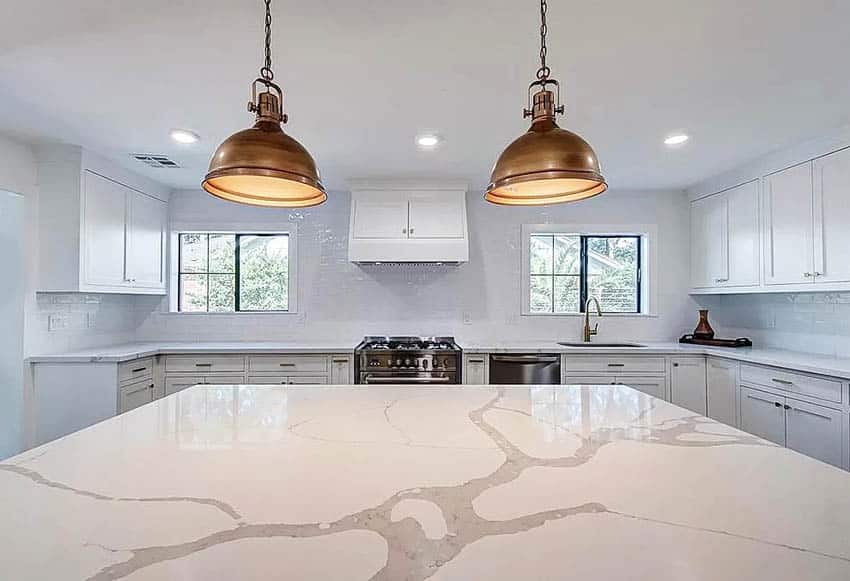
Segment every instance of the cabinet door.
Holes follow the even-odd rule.
[[[754,286],[759,284],[759,202],[758,195],[759,191],[758,180],[728,190],[725,194],[727,201],[726,215],[727,223],[727,280],[722,284],[726,286]]]
[[[812,163],[808,162],[767,176],[764,183],[765,253],[765,283],[770,285],[809,283],[813,282],[813,220]]]
[[[82,243],[83,253],[83,282],[88,285],[103,286],[125,286],[125,242],[126,200],[127,188],[117,183],[90,172],[85,172],[84,176],[83,227]]]
[[[705,359],[701,357],[676,357],[671,359],[671,403],[702,415],[706,415],[706,370]]]
[[[435,196],[433,197],[414,197],[409,202],[409,233],[411,238],[462,238],[464,234],[464,216],[465,206],[463,200],[455,196]]]
[[[818,159],[814,161],[814,239],[815,283],[826,282],[843,282],[850,281],[850,193],[850,147]]]
[[[788,398],[785,405],[786,415],[786,445],[793,450],[836,466],[844,468],[842,422],[845,418],[841,412],[813,404],[798,401]]]
[[[387,239],[408,239],[408,200],[401,201],[379,200],[372,201],[356,200],[354,207],[355,216],[353,220],[354,228],[353,237],[358,238]]]
[[[488,356],[485,354],[464,354],[463,384],[484,385],[488,384]]]
[[[707,416],[715,420],[734,427],[738,427],[737,400],[736,394],[737,388],[737,372],[738,366],[737,362],[729,361],[720,359],[708,358],[706,364],[707,404]]]
[[[150,379],[125,385],[120,388],[119,401],[119,413],[123,413],[151,402],[154,398],[154,382]]]
[[[780,445],[785,446],[785,421],[784,398],[742,386],[741,390],[740,413],[741,418],[740,429]]]
[[[126,277],[133,287],[165,289],[165,272],[164,265],[167,205],[162,201],[129,189],[127,196]]]
[[[663,377],[658,377],[616,376],[615,383],[628,386],[659,399],[666,400],[666,379]]]
[[[720,213],[722,195],[717,194],[691,202],[691,286],[695,288],[708,288],[716,285],[718,276],[717,272],[722,262],[721,226]]]
[[[352,360],[350,356],[331,356],[331,384],[352,384]]]

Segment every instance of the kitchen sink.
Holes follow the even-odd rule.
[[[610,348],[636,348],[645,347],[645,345],[634,343],[623,342],[621,343],[586,342],[558,342],[559,345],[569,347],[587,347]]]

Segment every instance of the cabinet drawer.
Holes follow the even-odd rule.
[[[135,381],[142,378],[151,377],[153,372],[153,357],[119,363],[118,368],[118,378],[119,382]]]
[[[589,372],[594,373],[665,373],[665,357],[647,356],[613,356],[607,355],[603,356],[589,355],[566,355],[566,371],[571,374],[577,372],[585,373]]]
[[[616,377],[612,374],[588,375],[581,375],[571,374],[567,373],[564,378],[564,384],[569,385],[607,385],[616,383]]]
[[[244,371],[245,361],[243,356],[231,355],[212,355],[208,356],[200,355],[192,355],[190,356],[169,356],[166,358],[165,367],[166,372],[183,372],[198,373],[221,372]]]
[[[281,375],[248,375],[246,384],[257,385],[270,385],[289,384],[289,377]]]
[[[119,397],[119,413],[123,413],[150,402],[154,400],[154,382],[149,379],[125,385],[120,388]]]
[[[769,367],[764,367],[747,364],[742,364],[740,368],[740,377],[742,383],[761,385],[815,398],[838,403],[842,403],[842,384],[840,380],[802,374]]]
[[[248,370],[251,372],[273,372],[298,373],[328,373],[328,360],[327,356],[321,355],[255,355],[248,357]]]

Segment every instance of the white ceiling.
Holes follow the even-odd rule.
[[[563,82],[568,113],[561,125],[581,133],[595,147],[610,185],[622,188],[684,187],[770,151],[850,122],[850,33],[850,3],[845,0],[649,0],[549,1],[550,61],[554,76]],[[461,178],[476,186],[484,186],[497,153],[527,127],[521,116],[526,87],[536,70],[538,7],[534,0],[369,0],[274,0],[274,70],[287,95],[288,131],[312,151],[330,188],[344,187],[347,179],[379,176]],[[258,0],[150,0],[138,2],[106,0],[0,0],[0,131],[32,140],[45,139],[78,143],[174,187],[196,187],[217,142],[253,121],[245,109],[249,87],[262,58],[262,2]],[[128,158],[130,152],[167,153],[185,166],[181,170],[149,169]],[[436,152],[417,152],[413,138],[420,131],[437,131],[446,141]],[[190,128],[203,137],[195,147],[176,146],[167,136],[172,127]],[[684,129],[693,136],[685,147],[671,151],[661,144],[666,133]]]

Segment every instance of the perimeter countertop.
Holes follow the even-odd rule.
[[[749,580],[850,579],[850,474],[623,386],[401,387],[195,386],[0,463],[0,555],[5,579],[169,580],[366,579],[386,580],[555,579]]]
[[[639,342],[641,347],[605,347],[563,346],[554,341],[519,341],[488,343],[460,343],[463,350],[469,352],[501,353],[512,352],[622,355],[629,354],[645,355],[649,354],[670,355],[711,355],[745,362],[783,367],[800,371],[846,378],[850,378],[850,358],[838,357],[787,350],[757,347],[729,348],[682,344],[675,342]],[[285,342],[237,342],[160,342],[130,343],[104,347],[98,347],[63,353],[39,355],[28,358],[29,363],[119,362],[163,354],[198,353],[287,353],[297,354],[318,353],[353,353],[354,344],[307,343]]]

